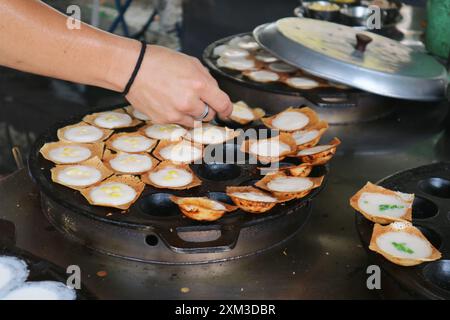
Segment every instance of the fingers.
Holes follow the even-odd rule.
[[[215,85],[213,84],[209,84],[200,92],[200,99],[209,105],[213,109],[218,113],[219,117],[226,118],[231,114],[233,108],[230,99],[227,94],[226,94]]]
[[[197,100],[191,103],[188,113],[191,116],[195,119],[199,119],[199,121],[203,121],[206,122],[210,121],[215,118],[216,113],[214,109],[208,106],[208,112],[207,116],[200,120],[200,118],[204,115],[207,104],[206,103],[202,101],[197,99]]]

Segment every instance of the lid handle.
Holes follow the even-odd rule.
[[[355,49],[360,52],[363,53],[364,53],[368,44],[373,40],[371,37],[361,33],[357,33],[356,36],[357,43],[356,44]]]

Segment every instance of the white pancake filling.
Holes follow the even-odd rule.
[[[283,130],[291,131],[295,130],[299,130],[305,127],[309,122],[309,118],[304,114],[299,112],[291,111],[287,111],[281,113],[272,119],[272,126],[278,129]]]
[[[308,78],[298,77],[291,77],[286,80],[286,83],[291,86],[296,88],[305,89],[309,89],[314,88],[319,86],[319,83],[316,81]]]
[[[7,256],[0,256],[0,298],[10,290],[20,285],[27,279],[29,272],[27,265],[24,261],[19,259],[15,257]]]
[[[176,162],[190,163],[202,157],[202,150],[194,146],[190,143],[183,140],[182,142],[166,146],[166,147],[162,148],[159,152],[162,158]]]
[[[251,153],[256,154],[260,156],[271,157],[277,157],[284,153],[289,152],[290,152],[290,147],[286,144],[277,140],[261,140],[251,144],[249,151]]]
[[[153,124],[145,129],[145,134],[149,137],[154,139],[163,140],[167,140],[174,141],[179,139],[186,134],[187,130],[179,125],[175,124],[164,124],[166,125],[158,124]]]
[[[230,137],[231,131],[228,131],[224,128],[216,126],[208,125],[202,125],[201,127],[195,128],[190,131],[189,134],[190,139],[197,143],[204,144],[217,144],[221,143],[225,141]]]
[[[167,187],[183,187],[190,184],[193,180],[193,175],[188,171],[177,168],[172,168],[168,167],[154,172],[150,172],[148,175],[149,180],[156,184],[160,186]]]
[[[235,58],[243,58],[248,56],[249,54],[249,53],[246,49],[228,47],[223,50],[220,55],[223,57],[234,59]]]
[[[21,286],[11,291],[6,295],[4,296],[2,300],[76,300],[76,295],[75,290],[68,287],[62,283],[53,281],[43,281],[39,282],[29,282],[25,283]]]
[[[295,67],[290,65],[283,62],[274,62],[270,64],[269,65],[269,69],[276,72],[286,72],[288,73],[293,72],[294,72],[298,69]]]
[[[149,156],[137,154],[131,154],[123,153],[118,155],[114,158],[109,161],[110,166],[115,170],[120,172],[129,173],[139,173],[148,171],[152,168],[153,164],[151,159]]]
[[[98,182],[102,179],[101,172],[97,169],[92,167],[80,165],[71,166],[64,169],[58,172],[57,178],[61,183],[72,186],[81,187],[88,186],[94,184]]]
[[[279,80],[279,78],[280,78],[278,74],[274,72],[263,70],[259,70],[261,71],[253,71],[248,74],[248,77],[255,81],[264,82],[270,82]]]
[[[299,151],[297,154],[299,156],[303,156],[316,154],[330,149],[334,146],[328,145],[320,145],[322,146],[317,146]]]
[[[208,209],[218,211],[226,211],[226,207],[220,203],[216,201],[208,199],[202,199],[202,205],[208,204]],[[184,208],[190,211],[197,210],[198,207],[202,207],[199,205],[193,205],[189,204],[187,205],[183,205]]]
[[[154,143],[155,142],[143,136],[137,136],[131,135],[129,136],[125,135],[117,138],[113,140],[112,145],[116,149],[121,151],[130,153],[143,152],[147,151],[151,148]]]
[[[253,60],[248,59],[244,58],[234,58],[232,59],[224,57],[222,57],[217,60],[217,65],[220,67],[224,67],[235,70],[241,71],[248,70],[254,68],[255,64]]]
[[[103,136],[103,131],[96,127],[89,125],[82,125],[70,128],[64,131],[64,139],[72,142],[81,143],[92,143],[101,140]]]
[[[277,202],[277,199],[268,195],[263,194],[255,192],[234,192],[236,193],[232,193],[232,196],[246,200],[253,201],[262,202],[266,202],[270,203]]]
[[[90,158],[92,154],[88,148],[80,146],[60,146],[62,147],[57,147],[49,151],[49,158],[55,161],[65,164],[75,163],[84,161]]]
[[[312,141],[318,137],[320,133],[319,130],[317,130],[313,129],[315,130],[301,131],[297,131],[292,134],[292,136],[294,139],[297,145],[301,145]]]
[[[379,236],[376,240],[376,244],[382,251],[387,253],[393,256],[401,258],[418,259],[423,259],[431,256],[432,252],[432,248],[428,241],[414,235],[401,231],[397,232],[393,231],[394,232],[387,232]]]
[[[229,46],[224,44],[218,46],[213,49],[213,55],[217,57],[217,56],[221,56],[224,51],[229,48]]]
[[[365,192],[361,194],[358,200],[358,205],[361,210],[366,213],[373,216],[386,216],[388,217],[399,218],[406,214],[406,212],[409,208],[409,204],[405,202],[400,198],[396,196],[392,195],[387,195],[379,193],[373,193]]]
[[[123,183],[112,182],[108,182],[100,185],[100,186],[93,188],[90,192],[90,197],[95,204],[108,205],[113,205],[117,206],[126,204],[132,202],[136,196],[136,191],[131,187]]]
[[[279,177],[269,181],[267,184],[267,188],[273,191],[280,192],[299,192],[311,189],[314,185],[313,182],[309,179],[301,177]]]
[[[232,117],[245,120],[250,121],[254,120],[255,117],[254,114],[250,108],[242,102],[238,102],[233,104],[233,108],[231,116]]]
[[[268,53],[263,52],[258,54],[255,57],[256,60],[261,61],[267,63],[272,63],[277,61],[278,59],[270,54]]]
[[[94,123],[98,126],[103,128],[112,129],[120,127],[124,127],[128,126],[132,123],[132,119],[129,115],[124,113],[116,112],[110,111],[112,112],[105,112],[101,113],[95,118]]]

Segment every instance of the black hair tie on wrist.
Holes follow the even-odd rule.
[[[135,67],[131,76],[123,92],[121,93],[125,96],[129,93],[129,89],[130,90],[141,67],[146,50],[147,46],[145,42],[143,41],[141,41],[141,49],[140,54]]]

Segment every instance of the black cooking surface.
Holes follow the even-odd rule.
[[[166,208],[164,215],[156,209],[161,198],[151,196],[155,194],[171,194],[182,197],[210,196],[231,202],[225,195],[225,186],[235,186],[252,185],[257,181],[263,178],[258,168],[264,164],[254,164],[246,159],[246,163],[242,164],[228,163],[221,163],[222,158],[219,154],[216,162],[197,164],[192,164],[191,168],[202,181],[201,186],[187,190],[174,190],[162,189],[147,185],[138,201],[125,212],[123,210],[90,205],[80,192],[52,182],[50,169],[54,167],[53,163],[43,158],[39,151],[45,143],[58,141],[56,133],[58,129],[81,121],[81,117],[74,117],[68,120],[60,122],[51,127],[36,140],[32,148],[28,161],[30,173],[35,181],[46,195],[69,209],[96,219],[138,226],[143,225],[156,225],[160,224],[167,228],[173,228],[181,226],[203,225],[216,223],[204,223],[185,218],[178,209]],[[255,223],[261,220],[268,220],[272,217],[287,212],[303,205],[319,193],[326,181],[321,187],[316,189],[300,200],[286,202],[276,207],[263,215],[254,215],[238,210],[221,218],[217,223],[222,224],[230,223],[234,225],[239,224],[245,225]],[[239,145],[228,142],[223,145],[223,154],[231,154],[240,157]],[[312,172],[312,176],[324,176],[327,172],[325,166],[316,166]],[[115,107],[101,108],[93,112],[112,110],[125,105],[120,105]],[[285,159],[284,163],[290,161],[295,164],[294,160]],[[130,131],[131,130],[115,130],[115,132]],[[161,216],[170,219],[161,221]],[[138,129],[134,127],[131,132]]]
[[[442,253],[442,259],[412,267],[404,267],[396,265],[383,258],[382,256],[371,251],[369,253],[373,262],[382,267],[388,274],[403,286],[414,292],[419,296],[432,299],[450,299],[450,248],[450,226],[449,222],[450,214],[450,162],[443,162],[424,166],[400,172],[380,181],[379,185],[392,190],[415,194],[412,216],[413,225],[417,227],[432,244],[436,248]],[[374,224],[356,212],[356,227],[366,249],[369,245]]]
[[[198,299],[261,299],[265,298],[286,299],[334,299],[378,298],[380,291],[368,290],[366,286],[367,275],[366,268],[371,264],[361,243],[356,229],[354,212],[348,204],[349,198],[368,181],[377,181],[396,172],[437,161],[450,159],[449,141],[450,133],[442,129],[441,125],[428,123],[435,128],[434,133],[418,131],[412,138],[395,131],[385,132],[384,140],[387,146],[390,140],[397,143],[395,149],[387,148],[380,152],[360,152],[352,151],[338,152],[330,165],[329,181],[327,186],[314,202],[311,219],[296,236],[284,245],[264,253],[247,258],[227,262],[202,265],[168,266],[132,262],[96,253],[85,247],[66,240],[61,234],[51,227],[40,210],[37,190],[25,171],[21,171],[0,184],[0,193],[3,199],[0,203],[0,217],[13,221],[16,225],[17,245],[64,267],[70,264],[80,264],[84,284],[101,298]],[[364,126],[332,126],[352,133],[342,143],[356,147],[364,143],[364,135],[377,134],[375,129],[368,132]],[[418,124],[428,111],[426,107],[421,114],[416,114]],[[107,277],[96,276],[97,271],[107,271]],[[382,289],[388,287],[388,282],[381,282]],[[400,291],[394,298],[405,298]],[[413,132],[417,124],[408,129]],[[376,129],[376,121],[372,126]]]

